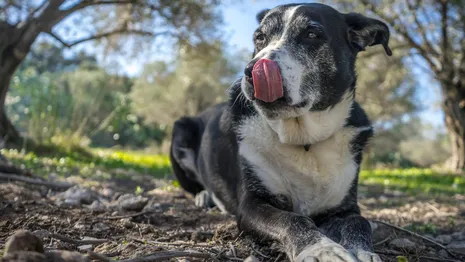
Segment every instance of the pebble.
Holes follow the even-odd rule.
[[[75,186],[70,188],[66,191],[56,195],[55,197],[57,205],[61,205],[78,206],[84,204],[89,205],[93,203],[93,201],[97,200],[97,193],[87,188],[82,187],[78,186]]]
[[[436,237],[436,240],[441,243],[445,245],[449,244],[451,243],[453,239],[452,240],[452,236],[448,235],[440,235]]]
[[[453,242],[446,246],[448,250],[453,252],[458,253],[462,255],[465,255],[465,241],[461,241],[459,242]]]
[[[121,219],[120,221],[124,227],[129,228],[127,229],[132,228],[134,227],[134,223],[132,223],[130,218],[123,218],[125,219]]]
[[[446,250],[442,249],[441,249],[438,253],[441,257],[448,258],[451,256],[449,254]]]
[[[81,230],[86,228],[86,225],[84,223],[78,222],[72,226],[76,229]]]
[[[396,248],[396,249],[407,250],[413,250],[418,247],[417,246],[417,245],[408,239],[404,238],[398,238],[400,239],[395,239],[391,241],[390,240],[390,245]]]
[[[7,243],[5,245],[5,255],[13,252],[24,251],[29,251],[42,253],[44,252],[42,240],[35,235],[28,231],[20,230],[8,239]]]
[[[103,223],[97,223],[92,226],[92,230],[95,232],[99,232],[108,231],[110,228],[107,224]]]
[[[86,244],[88,245],[82,245],[77,247],[79,251],[83,252],[84,251],[92,251],[92,249],[93,249],[91,244]]]
[[[149,199],[141,196],[135,196],[131,194],[126,194],[124,195],[123,195],[118,198],[118,202],[121,209],[128,211],[139,211],[143,209],[147,204]]]
[[[455,240],[460,240],[458,241],[465,240],[465,231],[461,231],[463,232],[456,232],[452,234],[452,238]]]
[[[93,201],[91,205],[85,206],[91,210],[96,211],[104,211],[106,207],[105,206],[103,203],[97,200]]]
[[[169,203],[165,203],[153,202],[151,201],[145,206],[144,211],[152,211],[165,212],[169,210],[169,209],[173,207],[173,204]]]

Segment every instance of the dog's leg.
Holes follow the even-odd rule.
[[[381,262],[380,258],[377,254],[373,253],[372,246],[372,233],[370,224],[367,220],[358,214],[351,214],[345,217],[334,217],[319,227],[321,231],[335,242],[339,243],[351,252],[362,262]]]
[[[240,229],[247,232],[253,233],[258,237],[276,240],[282,243],[291,261],[298,262],[309,262],[313,261],[324,262],[357,262],[357,259],[347,250],[341,245],[324,236],[309,217],[303,216],[296,213],[282,210],[277,208],[270,204],[266,200],[251,196],[246,193],[243,196],[239,210],[238,220]]]

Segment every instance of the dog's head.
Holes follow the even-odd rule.
[[[253,101],[255,105],[266,118],[273,119],[296,117],[309,111],[318,111],[327,109],[337,104],[346,92],[350,92],[355,86],[355,75],[354,66],[357,53],[364,50],[368,46],[382,44],[388,56],[392,54],[388,46],[389,36],[389,30],[386,24],[378,20],[372,19],[356,13],[343,14],[326,5],[312,3],[310,4],[296,4],[279,6],[273,9],[260,12],[257,17],[260,24],[254,34],[253,39],[255,47],[253,58],[244,70],[245,74],[241,83],[241,89],[246,98]]]

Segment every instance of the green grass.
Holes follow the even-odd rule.
[[[396,189],[414,194],[416,193],[439,194],[465,194],[465,176],[453,174],[436,172],[431,169],[409,168],[411,169],[388,169],[366,170],[361,171],[360,176],[360,183],[364,185],[379,185],[387,188]]]
[[[4,149],[0,152],[16,165],[29,169],[35,174],[41,176],[46,177],[53,173],[59,176],[66,177],[72,175],[79,175],[86,178],[99,178],[103,179],[120,178],[135,174],[146,174],[161,178],[172,173],[168,156],[162,155],[152,155],[144,154],[128,151],[118,151],[99,149],[87,150],[85,154],[72,153],[62,154],[37,154],[33,152],[23,153],[17,150],[12,149],[8,150]]]
[[[172,174],[169,158],[165,155],[145,154],[129,151],[118,151],[101,149],[59,150],[48,149],[34,152],[24,154],[17,150],[2,150],[1,153],[11,160],[15,164],[30,169],[35,174],[45,177],[52,173],[60,176],[79,175],[85,178],[98,178],[102,179],[121,178],[136,174],[146,174],[161,178]],[[389,169],[363,170],[360,174],[360,181],[362,185],[382,187],[399,190],[412,194],[424,193],[429,194],[465,194],[465,176],[461,175],[442,173],[429,169],[409,168],[411,169]]]

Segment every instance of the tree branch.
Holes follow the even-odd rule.
[[[64,46],[69,48],[70,47],[68,43],[67,43],[58,36],[52,32],[51,31],[47,33],[59,42]]]
[[[118,29],[111,31],[94,35],[76,40],[72,42],[67,42],[63,40],[58,36],[52,32],[46,32],[49,34],[58,41],[64,46],[68,48],[70,48],[76,45],[89,41],[96,40],[108,37],[114,35],[128,35],[133,34],[131,35],[150,36],[154,37],[160,35],[169,34],[169,31],[166,31],[158,33],[154,33],[147,31],[131,29],[121,28],[122,29]]]
[[[35,179],[17,175],[0,173],[0,180],[9,181],[18,181],[41,186],[44,186],[49,188],[53,188],[59,190],[66,190],[75,185],[67,183],[59,182],[54,182]]]
[[[33,19],[37,12],[38,12],[46,5],[48,1],[47,0],[43,0],[43,2],[36,8],[31,11],[28,16],[28,20]]]
[[[439,53],[428,40],[424,26],[422,25],[418,19],[418,15],[417,17],[416,12],[414,5],[413,7],[409,0],[405,0],[407,6],[410,12],[413,17],[414,22],[418,29],[418,31],[422,39],[423,43],[425,43],[426,47],[431,54],[437,57],[439,56]]]
[[[61,10],[61,16],[65,17],[76,11],[81,10],[87,7],[93,6],[104,5],[122,5],[127,4],[143,6],[150,8],[152,10],[160,10],[154,5],[148,4],[133,0],[105,0],[93,1],[85,0],[65,10]]]
[[[448,36],[447,25],[448,27],[447,19],[448,5],[447,0],[441,0],[441,29],[442,37],[443,65],[447,65],[449,61],[449,49]]]
[[[417,49],[422,56],[432,69],[433,71],[438,72],[440,68],[435,64],[431,58],[426,50],[418,43],[414,39],[408,32],[403,24],[400,24],[396,30],[400,35],[404,37],[407,42],[414,48]],[[376,15],[390,24],[395,27],[397,21],[401,21],[397,14],[392,17],[387,16],[382,13],[373,5],[366,0],[359,0],[365,7]]]

